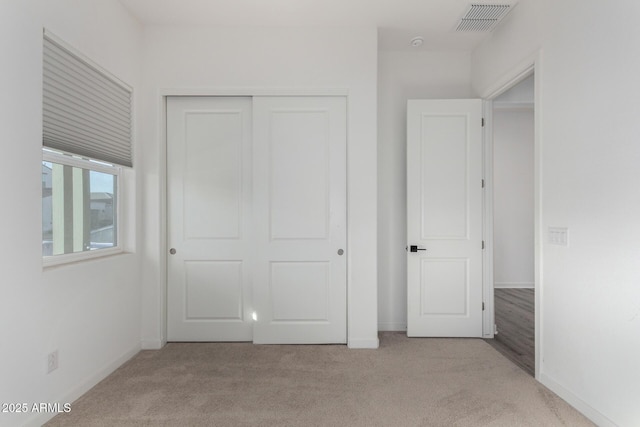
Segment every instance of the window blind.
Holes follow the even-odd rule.
[[[43,146],[90,158],[124,166],[132,167],[131,140],[131,89],[96,66],[74,53],[45,31],[43,51]]]

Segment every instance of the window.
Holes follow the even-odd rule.
[[[120,252],[118,223],[120,168],[109,164],[51,151],[44,149],[43,153],[42,170],[42,253],[46,264],[54,264],[96,256],[88,252],[101,251],[100,255]]]
[[[42,253],[45,266],[115,253],[122,251],[119,226],[121,167],[132,167],[131,142],[131,88],[45,30],[43,40],[43,148],[42,173]]]

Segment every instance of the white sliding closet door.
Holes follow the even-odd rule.
[[[173,254],[168,254],[168,341],[252,341],[251,256],[253,249],[251,233],[251,98],[193,97],[169,97],[167,101],[167,166],[168,244]]]
[[[256,97],[254,101],[254,206],[255,256],[253,280],[254,302],[257,319],[254,329],[254,343],[346,343],[346,99],[338,97]]]
[[[266,97],[244,98],[204,97],[169,97],[167,103],[168,185],[168,244],[173,253],[168,256],[168,340],[173,341],[252,341],[259,343],[346,343],[346,99],[341,97]]]

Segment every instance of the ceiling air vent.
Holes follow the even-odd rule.
[[[508,4],[471,4],[466,13],[458,24],[456,31],[461,32],[476,32],[491,31],[500,20],[506,16],[512,6]]]

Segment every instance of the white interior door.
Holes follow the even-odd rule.
[[[251,266],[251,133],[252,127],[251,98],[187,97],[168,97],[167,102],[167,126],[168,244],[173,254],[168,256],[168,341],[252,341]]]
[[[408,100],[407,152],[408,264],[408,336],[459,337],[482,337],[482,157],[481,100]]]
[[[254,303],[257,319],[254,326],[254,343],[346,343],[346,99],[341,97],[255,97],[254,102],[254,222],[255,226]]]

